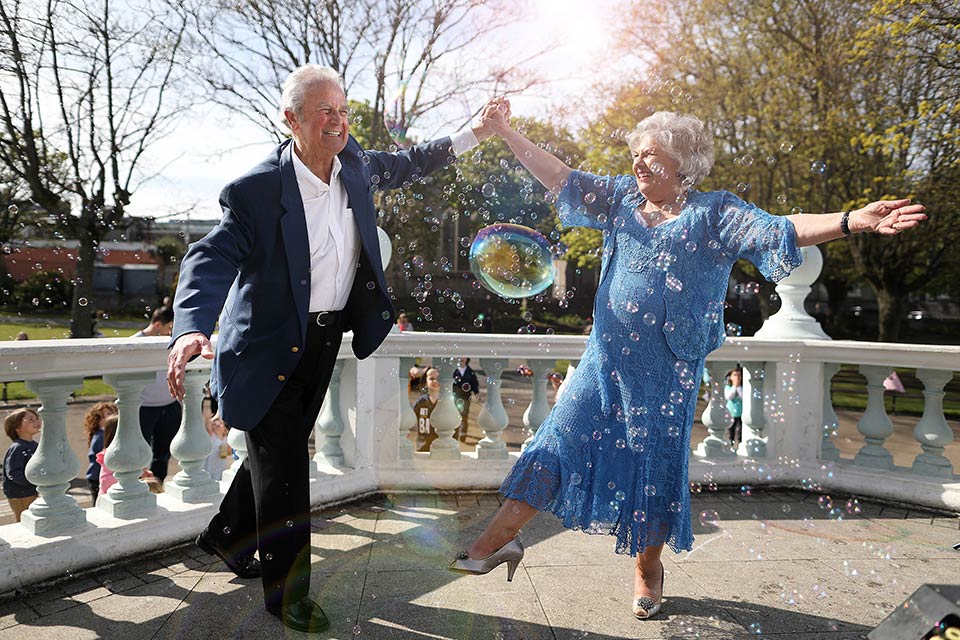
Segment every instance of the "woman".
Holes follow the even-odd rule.
[[[601,279],[596,296],[593,328],[585,352],[564,393],[504,481],[500,490],[507,499],[484,531],[450,568],[478,575],[506,562],[510,579],[524,552],[516,533],[539,511],[550,510],[569,528],[616,536],[616,552],[637,556],[633,611],[637,618],[646,619],[659,612],[663,583],[662,548],[666,543],[676,552],[692,549],[687,468],[697,389],[706,355],[723,343],[723,304],[732,264],[741,257],[752,261],[769,280],[780,280],[801,263],[800,248],[859,232],[898,233],[924,221],[923,206],[906,200],[875,202],[853,212],[775,217],[725,191],[700,192],[693,189],[711,170],[714,158],[712,142],[697,118],[662,112],[643,120],[627,139],[633,159],[633,176],[595,176],[572,169],[509,127],[509,103],[500,97],[486,106],[482,117],[533,175],[556,196],[560,219],[565,226],[585,226],[603,230]]]

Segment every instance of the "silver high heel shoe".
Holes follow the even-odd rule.
[[[516,570],[524,555],[524,550],[519,533],[516,536],[495,552],[481,559],[472,559],[466,551],[461,552],[449,566],[449,570],[476,575],[486,574],[501,564],[507,563],[507,581],[512,582]]]
[[[633,612],[636,618],[642,620],[648,619],[660,612],[663,595],[664,569],[661,562],[661,596],[656,602],[651,598],[646,596],[635,599],[633,606]]]

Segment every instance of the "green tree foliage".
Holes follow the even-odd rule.
[[[960,232],[956,213],[945,204],[955,200],[958,110],[955,95],[960,82],[955,69],[920,53],[926,49],[910,29],[892,28],[899,38],[914,39],[910,47],[879,26],[894,20],[877,7],[886,4],[903,11],[902,2],[877,3],[840,0],[678,0],[636,4],[623,33],[623,51],[637,54],[638,65],[649,70],[644,78],[631,78],[616,90],[614,101],[585,131],[588,160],[599,171],[624,172],[630,165],[622,137],[635,123],[656,109],[689,112],[701,118],[715,137],[717,162],[703,189],[728,189],[776,214],[846,210],[886,196],[912,197],[926,203],[934,216],[926,228],[894,238],[861,235],[827,247],[823,280],[837,302],[851,282],[867,282],[876,292],[881,309],[880,340],[896,340],[907,296],[934,286],[930,275],[948,262]],[[757,275],[751,265],[740,265],[740,278]],[[925,29],[922,38],[947,38]]]
[[[13,293],[13,301],[20,308],[26,310],[55,310],[59,311],[69,307],[72,296],[72,286],[69,281],[60,274],[54,271],[40,271],[32,274],[25,280],[15,286]]]

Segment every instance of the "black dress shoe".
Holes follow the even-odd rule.
[[[262,574],[260,562],[251,554],[239,555],[233,555],[213,541],[205,528],[198,536],[196,543],[198,547],[207,553],[219,557],[231,571],[241,578],[246,579],[260,578]]]
[[[286,627],[303,632],[316,633],[324,631],[330,627],[330,622],[320,606],[315,603],[307,596],[297,601],[282,607],[278,610],[273,608],[268,608],[269,612],[279,618]]]

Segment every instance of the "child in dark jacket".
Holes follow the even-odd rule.
[[[3,490],[17,522],[21,522],[21,515],[38,496],[36,487],[26,479],[25,470],[28,461],[37,450],[38,444],[32,440],[41,430],[41,419],[35,410],[28,408],[21,408],[7,415],[4,421],[4,432],[13,441],[4,458],[3,471]]]

